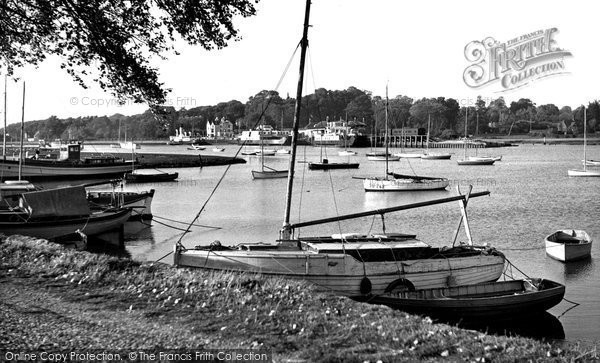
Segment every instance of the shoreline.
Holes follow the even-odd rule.
[[[484,360],[509,361],[521,360],[568,361],[598,358],[596,347],[563,342],[545,342],[519,337],[496,336],[443,324],[432,323],[430,319],[411,315],[382,306],[371,305],[318,292],[307,282],[262,277],[254,275],[184,269],[158,263],[143,263],[128,259],[64,249],[58,245],[34,238],[11,236],[0,240],[0,285],[4,296],[0,308],[3,323],[0,327],[0,351],[82,350],[101,349],[106,351],[122,349],[252,349],[257,352],[270,352],[273,361],[405,361],[425,360],[430,361]]]

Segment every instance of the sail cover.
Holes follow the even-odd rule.
[[[74,187],[59,188],[33,192],[23,193],[24,206],[28,208],[31,218],[59,217],[72,216],[87,216],[91,214],[86,195],[84,186],[76,186]]]

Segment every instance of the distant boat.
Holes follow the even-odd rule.
[[[445,189],[449,184],[448,178],[413,176],[390,173],[388,169],[389,154],[387,152],[388,145],[387,141],[388,137],[387,129],[388,119],[388,110],[387,87],[386,85],[385,125],[386,129],[384,142],[386,146],[386,150],[384,154],[385,166],[385,175],[382,177],[368,177],[363,179],[363,187],[366,192],[388,192],[438,190]]]
[[[367,155],[367,159],[371,161],[397,161],[401,158],[399,156],[395,156],[388,153],[382,152],[372,152],[365,154]]]
[[[151,220],[153,217],[151,206],[155,190],[151,189],[150,191],[135,192],[123,191],[101,191],[95,190],[87,192],[87,199],[92,210],[102,210],[108,207],[123,207],[133,210],[129,220]]]
[[[190,132],[185,132],[182,127],[179,127],[179,129],[175,129],[175,135],[173,136],[169,136],[169,141],[166,143],[169,145],[174,145],[193,144],[197,141],[196,139],[192,137],[192,133]]]
[[[565,262],[581,259],[588,258],[591,254],[592,239],[584,230],[560,230],[551,234],[545,238],[546,253],[551,257],[557,260]]]
[[[170,173],[158,171],[154,172],[141,172],[138,170],[134,171],[129,173],[126,173],[124,179],[128,182],[142,183],[149,182],[160,182],[173,181],[178,178],[178,172]]]
[[[343,151],[339,151],[338,154],[340,156],[352,156],[357,155],[357,152],[349,150],[345,150]]]
[[[429,114],[428,116],[428,127],[427,131],[426,150],[424,154],[420,155],[420,158],[426,160],[447,160],[451,158],[451,153],[431,152],[429,151],[430,129],[431,119]]]
[[[482,165],[493,165],[497,161],[496,157],[485,157],[471,156],[467,156],[467,144],[470,140],[468,138],[468,132],[467,128],[468,124],[468,107],[466,107],[465,120],[465,135],[463,140],[464,150],[464,155],[463,159],[457,160],[457,164],[462,166],[475,165],[473,166]]]
[[[279,149],[275,152],[278,154],[290,154],[290,150],[288,149]]]
[[[60,188],[22,193],[19,207],[0,210],[0,233],[7,235],[17,234],[49,239],[67,235],[80,231],[88,236],[97,235],[120,228],[131,215],[131,210],[126,208],[118,209],[111,209],[99,212],[91,212],[83,186]]]
[[[119,176],[130,170],[132,162],[111,156],[86,157],[81,160],[80,155],[81,145],[77,144],[68,144],[61,146],[59,159],[48,159],[44,158],[34,159],[29,158],[22,161],[22,172],[21,176],[26,179],[45,178],[79,178]],[[6,179],[18,178],[19,164],[19,160],[6,160],[0,162],[0,174]]]
[[[397,152],[399,153],[395,153],[392,155],[401,158],[421,158],[422,154],[420,153],[415,153],[401,152]]]
[[[600,161],[594,160],[582,160],[582,162],[588,166],[600,166]]]
[[[355,169],[359,168],[359,163],[343,162],[338,162],[330,163],[327,159],[323,159],[319,162],[309,162],[307,167],[311,170],[319,170],[342,169]]]
[[[256,155],[273,156],[276,154],[276,150],[272,149],[262,149],[255,152]]]
[[[264,156],[269,155],[274,155],[275,151],[273,149],[273,154],[265,152],[264,146],[265,145],[261,144],[261,150],[256,151],[256,155],[260,155],[261,169],[259,170],[252,170],[251,173],[253,179],[272,179],[287,178],[289,173],[288,174],[288,170],[278,170],[265,165]]]
[[[309,170],[321,170],[344,169],[356,169],[359,167],[359,163],[355,162],[336,162],[330,163],[328,159],[323,157],[323,150],[325,146],[321,143],[320,152],[320,162],[309,162],[308,166]]]
[[[225,148],[220,148],[216,147],[211,150],[214,152],[224,152]]]
[[[565,295],[565,286],[554,281],[538,278],[492,282],[467,285],[417,290],[408,288],[404,291],[389,292],[378,295],[360,297],[356,300],[377,304],[381,304],[410,313],[430,316],[436,318],[454,321],[481,321],[481,319],[504,319],[508,320],[526,315],[542,313],[560,303]]]
[[[205,150],[206,147],[204,146],[193,144],[190,145],[191,147],[187,149],[194,150],[198,150],[200,151]]]
[[[600,170],[594,169],[589,170],[587,167],[589,165],[587,161],[586,149],[587,141],[587,125],[586,110],[585,105],[583,109],[584,111],[584,131],[583,154],[583,170],[579,169],[572,169],[568,170],[568,176],[575,177],[600,177]]]

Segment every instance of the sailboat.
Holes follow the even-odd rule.
[[[478,283],[498,280],[504,268],[505,257],[493,248],[473,246],[465,206],[470,198],[490,194],[483,192],[389,208],[291,224],[290,220],[296,150],[301,107],[304,71],[311,0],[307,0],[301,45],[299,77],[296,98],[284,218],[283,226],[274,244],[260,243],[243,243],[231,247],[222,245],[216,241],[209,245],[188,249],[179,242],[174,245],[174,265],[214,270],[256,273],[273,276],[306,280],[316,284],[319,289],[347,296],[362,296],[407,288],[420,288]],[[392,212],[443,203],[459,200],[465,229],[470,245],[460,245],[448,248],[433,247],[416,239],[415,235],[383,232],[366,235],[353,233],[316,237],[295,237],[295,232],[298,228],[375,215],[383,215]]]
[[[421,159],[428,160],[433,160],[437,159],[437,160],[441,159],[446,160],[451,158],[451,154],[447,153],[434,153],[429,151],[430,130],[431,122],[431,118],[429,113],[428,118],[428,127],[427,132],[426,149],[425,153],[421,155]]]
[[[387,159],[388,157],[388,144],[387,140],[388,136],[388,112],[387,85],[386,87],[385,132],[385,136],[384,140],[386,148],[385,154],[386,160],[385,177],[372,177],[363,179],[363,184],[365,191],[413,191],[436,190],[440,190],[445,189],[449,184],[448,178],[428,177],[415,176],[393,173],[389,172]]]
[[[175,181],[179,176],[178,172],[169,173],[156,169],[153,171],[147,171],[141,172],[135,169],[135,145],[131,142],[129,143],[131,150],[132,161],[131,164],[131,172],[125,173],[124,178],[128,183],[138,183],[157,182]]]
[[[338,154],[340,156],[350,156],[357,155],[357,152],[350,150],[348,150],[348,124],[347,113],[346,116],[345,128],[344,137],[344,149],[343,151],[339,151]]]
[[[405,152],[404,149],[404,124],[403,122],[401,134],[400,152],[394,153],[393,155],[400,158],[420,158],[422,155],[422,153],[417,153]]]
[[[584,105],[584,130],[583,153],[583,170],[577,169],[572,169],[568,170],[568,176],[575,177],[600,177],[600,170],[596,169],[588,169],[588,163],[586,151],[587,139],[587,123],[586,110]]]
[[[255,154],[260,156],[261,166],[261,170],[252,170],[252,175],[253,179],[273,179],[284,178],[288,177],[288,170],[278,170],[265,165],[264,158],[266,155],[274,155],[276,150],[272,150],[272,154],[270,149],[268,153],[265,152],[263,141],[261,139],[261,149]]]
[[[342,169],[355,169],[359,168],[359,163],[355,162],[335,162],[331,163],[327,158],[323,158],[323,143],[321,143],[320,158],[320,162],[309,162],[308,165],[309,170],[319,170]]]
[[[498,160],[494,157],[487,157],[467,156],[467,145],[470,140],[468,140],[468,133],[467,129],[468,123],[468,107],[466,107],[465,124],[465,134],[463,142],[464,146],[464,155],[463,159],[457,161],[458,165],[492,165]]]
[[[141,147],[139,144],[135,143],[134,144],[132,139],[132,141],[127,141],[127,128],[125,128],[124,142],[119,142],[120,148],[127,149],[140,149]]]

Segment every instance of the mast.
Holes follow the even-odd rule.
[[[426,151],[428,154],[429,150],[429,146],[430,130],[430,124],[431,118],[430,120],[430,115],[428,112],[428,129],[427,134],[426,147]]]
[[[467,132],[468,114],[468,105],[466,108],[465,124],[465,128],[464,150],[464,158],[466,161],[467,155]]]
[[[386,83],[386,93],[385,114],[385,132],[384,136],[385,150],[385,176],[387,180],[388,170],[388,86]]]
[[[587,144],[587,116],[585,110],[585,106],[583,106],[583,171],[587,171],[587,157],[585,151],[585,144]]]
[[[23,82],[23,90],[22,107],[22,111],[21,130],[20,145],[19,160],[18,179],[20,182],[22,174],[23,155],[23,149],[24,127],[24,117],[25,95],[25,82]]]
[[[5,162],[6,158],[6,146],[7,116],[7,75],[5,75],[4,90],[4,123],[3,144],[3,159]]]
[[[291,236],[290,216],[293,185],[294,171],[296,157],[296,153],[300,116],[302,96],[304,72],[306,54],[306,50],[308,46],[308,33],[311,0],[306,0],[305,17],[303,27],[303,35],[301,41],[301,50],[299,70],[299,77],[297,87],[295,110],[293,125],[291,145],[291,154],[289,166],[288,180],[286,194],[286,201],[283,227],[280,234],[280,238],[283,240],[289,240]]]

